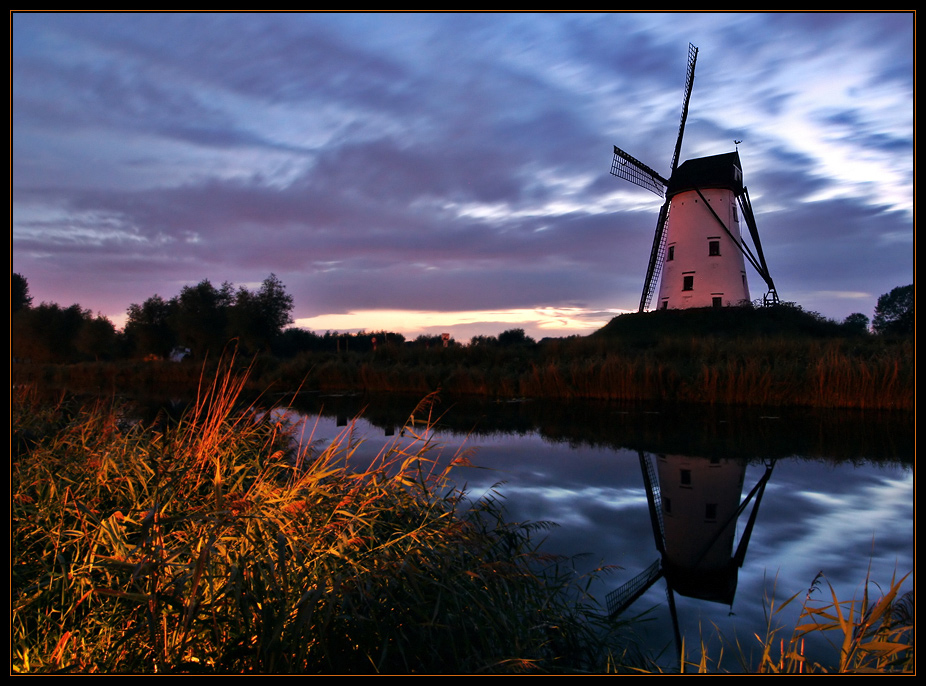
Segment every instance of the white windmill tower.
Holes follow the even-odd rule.
[[[680,126],[669,176],[665,178],[615,145],[611,173],[664,197],[665,201],[660,210],[639,308],[640,313],[647,309],[662,275],[657,308],[673,309],[730,305],[750,300],[744,261],[750,262],[769,287],[763,301],[767,304],[778,303],[778,297],[765,260],[743,176],[738,151],[690,160],[678,165],[693,82],[698,49],[689,43],[689,56]],[[740,229],[741,221],[745,222],[755,247],[754,253],[744,241]]]

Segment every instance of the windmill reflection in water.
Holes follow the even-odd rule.
[[[740,501],[747,465],[745,460],[668,455],[651,456],[639,450],[639,460],[645,488],[655,544],[660,556],[645,570],[606,596],[609,615],[616,618],[661,579],[665,579],[667,600],[671,616],[677,651],[680,656],[682,643],[675,601],[675,593],[683,596],[732,606],[738,579],[738,570],[743,564],[764,491],[775,466],[775,460],[767,461],[764,472],[745,498]],[[741,538],[736,542],[736,522],[752,503]]]

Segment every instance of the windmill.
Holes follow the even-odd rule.
[[[700,458],[691,456],[661,454],[653,458],[642,451],[638,452],[654,539],[659,556],[650,566],[606,596],[609,617],[616,617],[627,609],[660,579],[665,579],[665,591],[679,655],[682,645],[675,599],[676,595],[732,606],[738,580],[738,571],[743,565],[762,499],[775,465],[775,459],[766,462],[765,471],[745,498],[740,501],[747,462],[738,459]],[[738,542],[736,538],[736,524],[752,501],[752,508]]]
[[[639,307],[640,312],[647,310],[659,282],[658,309],[731,305],[750,300],[744,261],[749,261],[766,283],[768,290],[763,299],[765,304],[777,304],[778,296],[764,257],[748,192],[744,183],[738,151],[679,162],[694,77],[698,48],[689,44],[688,63],[680,125],[668,179],[615,145],[611,173],[665,198],[659,214]],[[740,218],[744,219],[755,248],[754,252],[744,241],[739,227]]]

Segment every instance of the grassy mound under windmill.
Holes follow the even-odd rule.
[[[601,329],[592,334],[590,338],[619,339],[643,342],[685,337],[714,337],[730,339],[741,338],[780,337],[829,339],[851,335],[858,335],[857,331],[794,305],[785,304],[772,307],[738,307],[675,309],[619,315]]]

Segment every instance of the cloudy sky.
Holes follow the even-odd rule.
[[[35,302],[77,303],[122,324],[127,307],[157,293],[167,298],[204,279],[255,287],[272,271],[294,297],[296,324],[315,330],[391,330],[407,334],[450,332],[459,340],[521,326],[535,337],[585,334],[638,305],[660,198],[608,174],[614,144],[667,175],[678,129],[689,41],[700,49],[681,159],[739,150],[766,256],[781,298],[838,320],[855,311],[871,316],[878,295],[913,281],[913,14],[12,14],[12,270],[26,276]],[[749,273],[753,298],[765,292],[757,275]]]

